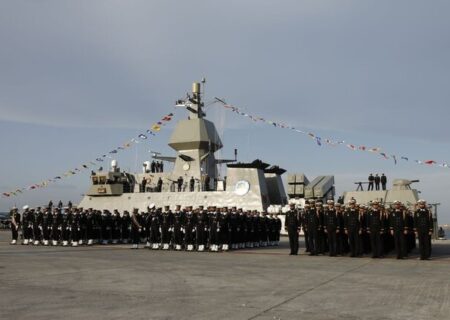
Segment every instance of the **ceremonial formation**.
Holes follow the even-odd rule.
[[[293,204],[287,213],[285,227],[289,235],[291,255],[297,255],[299,248],[298,238],[300,230],[303,230],[305,236],[306,252],[313,256],[327,253],[331,256],[338,256],[348,255],[352,257],[359,257],[370,254],[372,258],[381,258],[393,251],[398,259],[405,259],[416,246],[416,239],[418,239],[420,256],[421,260],[430,259],[431,251],[431,237],[433,229],[433,222],[432,215],[424,200],[419,200],[413,210],[408,210],[406,206],[397,200],[389,207],[382,206],[378,201],[371,202],[369,206],[357,204],[353,199],[345,206],[330,199],[325,205],[320,201],[309,200],[302,210],[297,210]]]
[[[173,213],[168,206],[163,209],[150,205],[144,213],[135,208],[130,214],[127,210],[120,214],[116,209],[113,213],[107,210],[100,211],[91,209],[64,207],[59,206],[54,208],[50,205],[44,208],[38,207],[34,209],[24,206],[21,215],[16,207],[11,210],[12,244],[18,244],[20,231],[23,244],[65,246],[75,247],[81,245],[132,243],[132,248],[137,249],[141,243],[145,243],[145,247],[158,250],[210,251],[214,252],[250,248],[273,246],[278,245],[280,237],[281,221],[276,215],[233,208],[200,207],[195,209],[187,207],[182,210],[178,205]]]

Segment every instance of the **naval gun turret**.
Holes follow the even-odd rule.
[[[414,183],[418,183],[420,180],[398,179],[393,180],[392,188],[387,190],[379,190],[365,191],[361,190],[346,192],[345,191],[343,196],[346,204],[351,198],[355,199],[358,203],[363,204],[368,204],[372,201],[377,200],[386,205],[390,205],[395,201],[399,201],[411,208],[416,204],[419,199],[419,191],[410,187]]]

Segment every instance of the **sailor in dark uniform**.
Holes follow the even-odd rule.
[[[247,217],[247,227],[248,233],[247,235],[248,243],[247,247],[251,248],[255,247],[255,243],[254,240],[256,237],[257,232],[256,227],[256,218],[253,211],[248,210],[246,215]]]
[[[230,220],[229,216],[228,209],[229,208],[225,207],[223,209],[222,207],[219,223],[219,249],[221,249],[224,251],[228,251],[229,249],[229,237],[231,229],[230,226]]]
[[[433,220],[431,211],[426,207],[426,202],[423,200],[419,200],[417,204],[418,206],[414,214],[414,231],[417,236],[419,241],[420,260],[426,260],[430,259],[431,253],[431,237],[433,230]]]
[[[80,208],[79,211],[80,216],[79,223],[80,230],[79,235],[79,239],[78,244],[80,245],[87,244],[87,211],[82,208]]]
[[[91,207],[87,212],[86,215],[86,231],[87,245],[93,245],[94,241],[94,237],[95,233],[94,231],[95,217],[95,213]]]
[[[121,232],[122,238],[122,243],[127,244],[129,243],[130,236],[131,230],[131,218],[129,212],[126,210],[125,210],[122,217]]]
[[[305,218],[307,219],[305,226],[307,231],[308,237],[309,255],[313,256],[319,254],[320,250],[320,243],[319,232],[322,228],[321,221],[321,217],[318,213],[315,208],[310,205],[309,207],[305,205],[306,214]]]
[[[299,219],[299,215],[298,211],[295,207],[295,204],[290,204],[290,208],[288,212],[286,212],[285,227],[286,231],[288,232],[290,249],[290,255],[297,255],[298,253],[299,245],[299,241],[298,237],[299,235],[299,231],[301,224]]]
[[[117,244],[121,241],[122,235],[121,237],[122,225],[122,218],[118,210],[114,210],[114,212],[112,216],[112,242],[113,244]]]
[[[170,248],[171,237],[173,221],[173,216],[172,211],[171,211],[169,206],[165,206],[164,208],[164,212],[162,213],[161,224],[161,248],[164,250],[169,250]]]
[[[275,223],[274,214],[272,213],[266,215],[267,223],[267,232],[268,242],[268,246],[274,246],[275,244],[275,231],[276,233],[275,227]]]
[[[52,226],[52,216],[51,209],[49,208],[45,208],[43,213],[42,220],[42,243],[46,246],[50,245],[49,244],[51,234]]]
[[[246,241],[245,246],[247,248],[251,248],[252,246],[253,231],[253,227],[251,213],[248,209],[244,214],[245,214],[245,220],[244,220],[246,225],[245,226],[246,231],[245,240]]]
[[[30,241],[31,238],[32,240],[32,219],[28,204],[23,207],[22,220],[22,236],[23,240],[22,244],[24,245],[28,245]]]
[[[80,214],[78,209],[74,209],[74,211],[71,222],[71,245],[74,247],[78,246],[78,244],[80,237],[80,230],[81,232],[80,223]]]
[[[239,210],[238,208],[238,225],[237,229],[238,237],[238,248],[242,249],[246,247],[248,229],[247,231],[247,220],[246,222],[247,217],[241,207]]]
[[[182,229],[184,225],[184,214],[181,209],[181,205],[177,205],[173,216],[173,225],[172,223],[173,234],[172,238],[173,248],[178,251],[182,250],[184,238],[183,239],[183,234]]]
[[[320,200],[315,202],[315,212],[319,220],[319,224],[317,236],[317,242],[316,253],[319,254],[323,254],[327,251],[327,239],[325,235],[324,228],[324,210],[322,200],[321,202]]]
[[[139,220],[140,220],[139,215],[139,210],[136,208],[134,208],[132,214],[130,221],[131,223],[131,234],[132,242],[133,244],[132,249],[138,249],[140,241],[142,226]]]
[[[265,247],[269,246],[268,245],[268,223],[267,214],[264,210],[259,216],[260,232],[260,246]]]
[[[278,215],[279,214],[275,214],[276,226],[276,234],[275,245],[278,246],[279,246],[280,237],[281,233],[282,226],[282,222]]]
[[[43,228],[42,226],[43,214],[41,210],[41,207],[37,207],[37,208],[33,213],[33,225],[34,245],[38,245],[41,243],[42,239],[42,234]]]
[[[308,253],[310,252],[309,243],[309,235],[307,226],[308,220],[308,216],[310,208],[310,206],[309,202],[305,202],[303,209],[299,212],[300,216],[301,227],[303,230],[304,237],[305,243],[305,252]]]
[[[411,252],[416,246],[416,239],[414,229],[414,213],[410,210],[405,207],[404,206],[405,214],[405,224],[407,228],[408,232],[406,236],[406,252],[408,256]]]
[[[345,211],[344,206],[340,203],[335,203],[335,207],[337,214],[339,225],[340,231],[338,235],[337,233],[337,254],[340,255],[347,254],[349,251],[348,236],[344,231],[345,228],[344,223],[344,215]]]
[[[21,224],[21,218],[17,208],[15,207],[13,207],[10,212],[11,225],[12,239],[10,244],[12,245],[16,245],[18,240],[19,232]]]
[[[156,209],[154,204],[150,205],[150,207],[151,211],[150,216],[150,239],[151,249],[156,250],[160,249],[161,221],[161,216],[158,210]]]
[[[359,212],[356,206],[356,202],[353,198],[349,203],[349,206],[346,211],[344,215],[344,231],[346,235],[348,235],[349,242],[350,248],[350,257],[358,257],[361,252],[360,248],[361,224]]]
[[[57,207],[53,209],[52,224],[52,244],[53,246],[57,246],[62,239],[62,216],[61,209]]]
[[[208,216],[206,211],[203,210],[203,206],[200,206],[199,209],[195,211],[197,224],[196,229],[196,245],[197,251],[201,252],[205,250],[207,243],[207,236],[209,232]]]
[[[101,217],[101,243],[104,245],[108,244],[111,238],[111,216],[109,211],[107,210],[103,210]]]
[[[184,223],[185,237],[185,247],[186,251],[193,251],[195,247],[195,240],[196,228],[197,224],[196,217],[197,216],[193,214],[192,207],[187,207],[186,210],[187,211],[185,217]]]
[[[210,236],[209,234],[210,242],[210,251],[214,252],[218,252],[219,250],[219,244],[220,224],[221,214],[217,208],[213,207],[211,208],[210,223]]]
[[[406,258],[406,244],[405,237],[408,232],[406,225],[405,220],[406,213],[402,207],[402,204],[398,201],[394,201],[394,208],[390,211],[389,220],[390,228],[390,232],[394,239],[394,243],[397,259],[402,259]]]
[[[372,258],[378,258],[382,257],[384,252],[383,245],[382,236],[384,232],[384,220],[383,222],[384,217],[383,212],[380,206],[378,201],[372,201],[372,206],[369,210],[367,214],[366,232],[370,237],[370,243]]]
[[[324,211],[324,230],[327,235],[328,239],[329,249],[329,256],[337,256],[337,235],[340,231],[340,228],[338,218],[336,211],[334,207],[334,200],[327,200],[327,206]]]
[[[229,215],[229,224],[230,228],[229,233],[229,238],[228,243],[231,249],[236,250],[234,249],[238,249],[238,242],[239,238],[238,233],[239,224],[238,226],[239,221],[238,220],[239,218],[236,207],[232,207],[231,212]]]
[[[69,208],[68,209],[67,207],[63,209],[62,219],[61,228],[61,233],[62,245],[64,246],[68,246],[69,244],[70,237],[71,227],[72,214]]]
[[[369,254],[371,250],[371,245],[370,236],[368,232],[367,233],[367,228],[368,216],[367,218],[368,211],[368,207],[365,205],[360,205],[359,209],[361,225],[361,238],[360,236],[361,241],[360,254]]]
[[[141,212],[140,216],[143,221],[144,222],[140,225],[142,226],[141,237],[144,238],[146,248],[150,248],[151,246],[151,239],[150,235],[151,231],[151,219],[152,219],[150,207],[147,207],[147,212]]]

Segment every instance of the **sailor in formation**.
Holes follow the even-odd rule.
[[[348,255],[352,257],[360,257],[366,254],[370,254],[372,258],[381,258],[393,251],[397,259],[403,259],[407,258],[416,245],[418,239],[420,259],[425,260],[430,259],[431,253],[431,237],[433,230],[433,220],[431,212],[424,200],[419,200],[413,209],[409,209],[399,201],[394,201],[390,207],[382,206],[379,201],[372,201],[369,206],[359,204],[353,199],[348,202],[346,207],[329,199],[324,206],[321,201],[310,200],[306,202],[302,210],[298,213],[293,204],[286,214],[285,227],[289,235],[291,254],[295,254],[298,249],[298,232],[302,227],[305,237],[305,251],[311,255],[317,255],[327,253],[331,256],[339,256]]]
[[[12,245],[17,244],[21,235],[22,244],[76,246],[81,245],[131,243],[135,249],[143,242],[147,248],[158,250],[210,251],[214,252],[279,245],[282,224],[278,215],[255,211],[245,211],[239,208],[197,207],[188,206],[182,209],[178,204],[173,212],[168,206],[161,208],[151,205],[144,212],[134,208],[132,213],[106,210],[99,210],[57,206],[50,205],[44,208],[24,206],[21,214],[15,206],[10,213],[11,223]],[[424,200],[419,200],[414,209],[410,209],[400,202],[395,200],[391,206],[385,206],[377,201],[372,201],[369,206],[361,205],[353,199],[345,206],[330,200],[325,205],[320,201],[309,200],[302,209],[298,209],[292,204],[286,213],[285,228],[289,235],[290,255],[297,255],[299,248],[299,233],[302,228],[305,236],[306,251],[311,255],[327,254],[331,256],[343,256],[360,257],[365,254],[370,254],[372,258],[382,258],[393,251],[398,260],[407,258],[416,245],[418,239],[420,260],[431,259],[431,237],[433,230],[433,220],[431,212]]]
[[[12,237],[11,244],[18,244],[20,231],[22,236],[22,244],[71,246],[75,247],[80,245],[132,243],[132,248],[138,248],[140,243],[144,243],[147,248],[161,250],[211,251],[215,252],[278,245],[280,237],[281,221],[277,215],[262,213],[255,211],[245,211],[236,207],[228,208],[210,207],[206,209],[202,206],[195,208],[189,206],[183,209],[177,205],[173,213],[168,206],[158,208],[154,205],[150,205],[145,212],[134,209],[131,214],[127,211],[120,213],[117,209],[112,212],[108,210],[98,210],[68,207],[52,207],[32,209],[25,205],[21,215],[16,207],[11,209]]]

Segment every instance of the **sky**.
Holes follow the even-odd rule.
[[[0,6],[0,192],[6,192],[51,178],[87,161],[92,160],[140,133],[169,112],[175,112],[174,122],[154,138],[118,155],[119,165],[124,169],[139,170],[141,163],[149,158],[151,150],[173,155],[167,144],[173,124],[186,117],[185,111],[174,109],[174,101],[190,90],[193,81],[206,77],[206,101],[220,97],[252,114],[276,121],[284,122],[319,135],[360,145],[381,147],[389,154],[405,155],[412,159],[450,162],[449,140],[450,134],[450,25],[448,1],[360,1],[267,1],[263,0],[233,1],[63,1],[40,1],[2,0]],[[450,169],[421,165],[403,161],[397,163],[366,152],[354,152],[344,147],[319,146],[301,134],[253,122],[232,113],[216,104],[206,110],[209,119],[214,120],[225,146],[218,156],[233,157],[233,148],[239,149],[239,161],[251,161],[258,158],[293,172],[304,172],[310,179],[323,174],[335,174],[337,193],[355,189],[354,181],[366,180],[369,173],[385,173],[391,183],[394,178],[419,179],[418,189],[426,200],[439,204],[439,223],[450,223]],[[48,199],[78,202],[89,185],[88,171],[43,189],[29,191],[18,197],[0,199],[0,211],[6,211],[13,205],[48,203]]]

